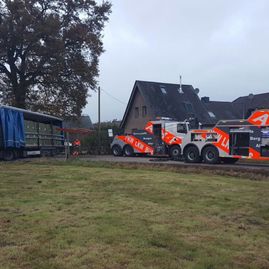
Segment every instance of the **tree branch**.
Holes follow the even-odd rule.
[[[8,70],[4,64],[0,63],[0,72],[6,74],[9,78],[10,80],[11,78],[11,74]]]

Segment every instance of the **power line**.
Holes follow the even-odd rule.
[[[122,104],[123,105],[128,105],[126,103],[120,100],[109,93],[102,89],[100,90],[110,97],[116,101]]]

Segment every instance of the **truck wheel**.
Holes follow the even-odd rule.
[[[3,160],[6,161],[11,161],[15,159],[15,155],[13,150],[4,150],[3,155]]]
[[[210,146],[206,147],[203,151],[202,155],[203,159],[204,162],[208,164],[214,164],[219,163],[220,159],[219,157],[219,153],[217,148],[213,146]]]
[[[232,164],[236,163],[239,159],[237,158],[223,157],[225,158],[221,158],[221,161],[225,164]]]
[[[201,158],[200,157],[198,148],[195,146],[190,146],[185,150],[184,155],[185,162],[190,163],[196,163],[200,162]]]
[[[170,157],[174,160],[176,160],[180,158],[181,154],[181,150],[180,146],[176,145],[174,145],[170,147],[169,152]]]
[[[124,155],[127,157],[129,157],[133,156],[134,152],[133,148],[129,145],[126,145],[123,150],[124,151]]]
[[[120,146],[119,145],[115,145],[112,147],[112,151],[113,155],[119,157],[117,156],[122,156],[122,150]]]

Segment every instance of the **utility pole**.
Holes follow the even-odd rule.
[[[100,156],[101,152],[101,111],[100,107],[101,101],[100,102],[101,93],[101,89],[102,88],[98,87],[98,152]]]

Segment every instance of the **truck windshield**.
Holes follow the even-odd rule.
[[[177,127],[177,132],[180,133],[187,133],[187,129],[186,124],[178,124]]]

